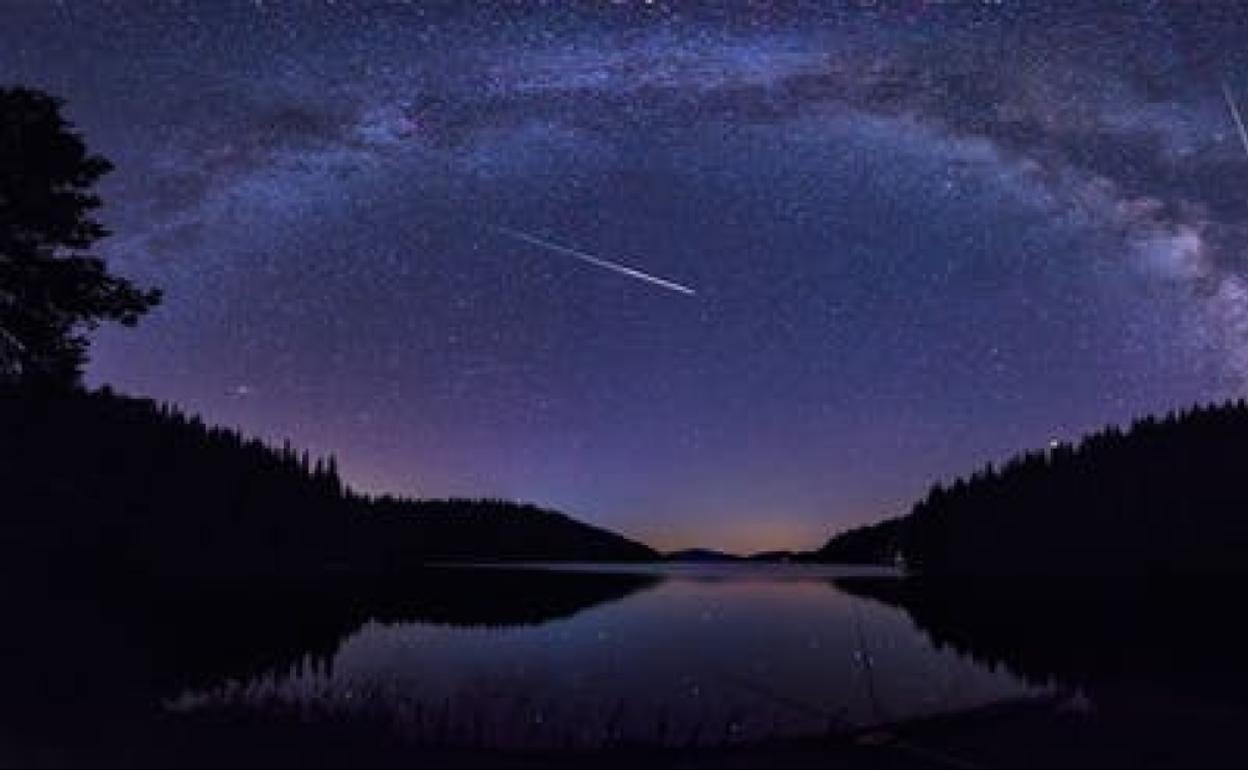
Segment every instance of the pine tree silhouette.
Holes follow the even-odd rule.
[[[103,261],[87,251],[110,233],[92,215],[101,203],[92,188],[113,167],[106,159],[89,153],[82,139],[60,114],[61,102],[44,93],[27,88],[0,88],[0,380],[15,380],[45,388],[71,386],[79,382],[86,359],[90,332],[106,320],[132,326],[160,300],[160,292],[140,289],[109,271]]]
[[[1062,444],[1014,457],[999,469],[990,465],[947,486],[937,485],[904,517],[848,532],[832,539],[818,554],[822,559],[884,562],[899,552],[915,570],[932,575],[982,574],[1001,575],[1099,574],[1127,570],[1158,575],[1242,571],[1248,568],[1241,555],[1248,551],[1248,484],[1244,481],[1241,464],[1248,451],[1248,405],[1242,400],[1217,406],[1202,406],[1136,421],[1126,432],[1112,427],[1089,436],[1076,445]]]

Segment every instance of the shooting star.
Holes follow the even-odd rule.
[[[591,254],[544,239],[522,231],[500,226],[490,228],[502,235],[586,262],[593,265],[679,293],[690,296],[696,295],[695,290],[687,286],[649,274],[637,269],[595,256]]]
[[[1246,128],[1243,118],[1229,86],[1224,80],[1222,86],[1223,93],[1228,107],[1233,117],[1242,143],[1243,143],[1246,153],[1248,153],[1248,128]]]

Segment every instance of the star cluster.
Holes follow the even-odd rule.
[[[91,380],[187,405],[210,419],[338,455],[346,477],[363,490],[430,495],[512,496],[540,501],[666,547],[709,545],[742,550],[814,546],[835,529],[899,512],[930,483],[1000,456],[1150,411],[1242,394],[1248,384],[1248,158],[1222,90],[1248,101],[1247,14],[1232,3],[802,3],[575,3],[17,2],[0,25],[0,80],[38,86],[67,98],[70,117],[118,168],[104,189],[113,236],[104,250],[118,271],[166,289],[166,304],[136,331],[107,331],[96,347]],[[687,297],[498,234],[510,227],[697,288]]]

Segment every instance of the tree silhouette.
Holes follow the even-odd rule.
[[[92,214],[102,203],[92,188],[113,167],[105,158],[90,154],[81,137],[60,114],[62,101],[34,89],[0,87],[0,378],[36,385],[61,387],[78,384],[87,356],[89,333],[106,320],[132,326],[161,299],[158,291],[139,289],[126,279],[110,274],[104,262],[87,251],[110,233]]]
[[[1057,576],[1243,574],[1248,570],[1248,484],[1244,483],[1243,458],[1248,455],[1248,400],[1213,406],[1201,406],[1135,421],[1126,431],[1112,426],[1072,444],[1060,444],[1014,457],[1001,467],[988,466],[949,485],[936,485],[907,515],[837,536],[815,555],[824,560],[882,562],[900,553],[909,565],[925,576]]]
[[[648,547],[549,510],[498,500],[415,500],[361,495],[341,481],[334,458],[315,458],[290,446],[273,447],[235,431],[214,427],[169,405],[119,396],[108,390],[40,391],[0,386],[0,585],[7,570],[45,569],[86,580],[138,571],[166,582],[204,578],[248,578],[255,586],[270,580],[407,572],[433,561],[649,561],[659,556]]]

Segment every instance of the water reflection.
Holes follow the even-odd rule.
[[[811,734],[964,709],[1050,690],[1078,689],[1087,695],[1095,718],[1059,739],[1081,741],[1088,723],[1097,731],[1086,743],[1131,757],[1190,756],[1197,746],[1211,757],[1243,757],[1236,742],[1248,725],[1248,631],[1236,620],[1240,601],[1235,584],[1007,585],[910,583],[859,571],[741,565],[675,565],[647,569],[628,567],[445,568],[423,571],[418,579],[194,587],[137,580],[116,585],[0,582],[0,600],[16,621],[0,663],[6,687],[0,701],[0,759],[34,757],[44,764],[134,764],[135,750],[174,763],[215,750],[222,759],[249,755],[263,745],[285,753],[320,739],[347,758],[370,746],[384,759],[407,757],[412,746],[603,748],[632,742],[700,746]],[[1019,747],[1045,742],[1031,734]]]
[[[1107,582],[1064,581],[986,583],[854,579],[837,580],[840,590],[903,609],[934,646],[949,649],[987,665],[1000,665],[1030,682],[1055,682],[1085,691],[1099,705],[1107,708],[1126,701],[1168,702],[1191,713],[1202,708],[1232,707],[1241,711],[1248,725],[1248,666],[1243,662],[1248,645],[1248,627],[1237,618],[1243,601],[1240,586],[1234,580],[1168,580]]]
[[[966,708],[1035,691],[1018,678],[933,646],[900,610],[841,591],[831,580],[848,573],[825,569],[713,565],[670,567],[642,576],[633,565],[605,575],[600,567],[501,573],[495,570],[447,571],[441,585],[420,589],[422,614],[375,615],[341,643],[328,666],[279,671],[190,692],[171,704],[178,711],[265,710],[305,720],[382,720],[413,742],[509,747],[597,747],[623,741],[684,745],[812,734]],[[528,623],[521,625],[473,622],[482,602]],[[541,583],[542,601],[555,602],[564,612],[530,615],[534,581]],[[496,586],[500,592],[528,580],[530,590],[493,595],[463,591],[464,585]],[[590,585],[615,585],[617,601],[590,601]],[[431,616],[429,599],[445,603]]]
[[[259,682],[269,678],[330,676],[342,644],[365,628],[412,622],[421,627],[496,628],[535,625],[569,617],[586,608],[618,600],[657,584],[654,576],[626,574],[588,575],[576,580],[541,571],[425,569],[412,580],[371,579],[240,583],[166,583],[137,575],[90,581],[21,575],[0,581],[0,604],[13,621],[0,660],[0,765],[21,757],[38,757],[41,764],[100,764],[99,756],[122,755],[129,763],[137,749],[182,754],[160,713],[162,703],[182,692],[208,690],[230,681]]]

